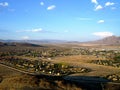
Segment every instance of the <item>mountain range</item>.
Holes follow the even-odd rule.
[[[0,42],[2,42],[0,44],[5,43],[7,43],[11,44],[11,42],[14,46],[16,42],[17,43],[24,43],[24,45],[28,45],[29,42],[31,45],[34,44],[39,44],[37,45],[44,44],[52,44],[56,43],[54,44],[65,43],[80,43],[81,45],[81,42],[76,41],[72,41],[68,42],[70,41],[60,40],[1,40],[0,38]],[[96,44],[109,45],[120,45],[120,37],[116,36],[112,36],[108,37],[98,40],[86,42],[82,42],[82,43],[91,44]]]
[[[109,36],[111,37],[107,37],[99,40],[87,42],[88,43],[94,44],[98,44],[111,45],[120,45],[120,37],[116,36]]]

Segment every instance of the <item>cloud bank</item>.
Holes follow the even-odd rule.
[[[18,32],[42,32],[44,30],[41,28],[37,28],[37,29],[25,30],[15,31]]]
[[[116,3],[111,2],[107,2],[106,1],[105,6],[111,6],[115,4]]]
[[[10,4],[7,2],[2,2],[1,1],[0,6],[5,7],[6,7]]]
[[[31,38],[28,36],[23,36],[22,38],[23,40],[27,40]]]
[[[111,36],[115,35],[111,32],[94,32],[93,35],[100,37],[105,37]]]
[[[91,2],[97,5],[98,4],[97,0],[91,0]]]

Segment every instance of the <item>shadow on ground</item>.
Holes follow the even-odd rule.
[[[46,76],[44,75],[34,76],[23,74],[22,75],[13,77],[13,76],[9,78],[3,79],[1,83],[3,85],[4,83],[4,87],[0,88],[0,90],[120,90],[120,83],[118,84],[110,83],[111,81],[101,77],[84,76],[66,76],[62,77],[58,76]],[[19,85],[19,87],[18,87],[15,85]]]
[[[52,89],[55,90],[120,90],[120,84],[108,84],[110,81],[111,83],[111,81],[105,78],[92,76],[73,76],[57,77],[41,76],[36,77],[40,79],[39,80],[42,78],[43,79],[44,77],[46,81],[50,83]],[[55,86],[56,88],[53,87]]]

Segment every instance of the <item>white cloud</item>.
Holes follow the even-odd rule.
[[[85,21],[89,21],[93,19],[91,18],[77,18],[77,20]]]
[[[27,30],[15,31],[18,32],[42,32],[44,30],[42,28],[38,28],[36,29]]]
[[[40,2],[40,5],[43,6],[44,4],[44,2]]]
[[[98,23],[104,23],[106,21],[102,20],[99,20]]]
[[[111,6],[115,4],[116,3],[111,2],[107,2],[106,1],[105,6]]]
[[[42,28],[37,28],[39,29],[35,29],[29,30],[32,32],[39,32],[43,31]]]
[[[95,11],[103,9],[104,8],[100,5],[99,5],[95,7]]]
[[[101,37],[106,37],[115,35],[111,32],[94,32],[93,35]]]
[[[52,10],[56,8],[56,6],[54,5],[50,5],[52,6],[47,7],[47,10]]]
[[[7,7],[9,5],[8,2],[2,2],[1,1],[0,6]]]
[[[29,36],[23,36],[22,39],[24,40],[28,40],[29,38]]]
[[[37,28],[35,29],[23,30],[19,30],[15,32],[18,33],[58,33],[56,32],[46,30],[44,30],[41,28]]]
[[[91,0],[91,2],[97,5],[98,4],[97,0]]]

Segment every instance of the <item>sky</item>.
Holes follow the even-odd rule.
[[[95,40],[114,35],[119,36],[120,36],[120,0],[0,0],[0,39],[9,40],[11,39],[16,40],[44,40],[48,39],[53,40],[59,40],[78,41],[88,41]]]

